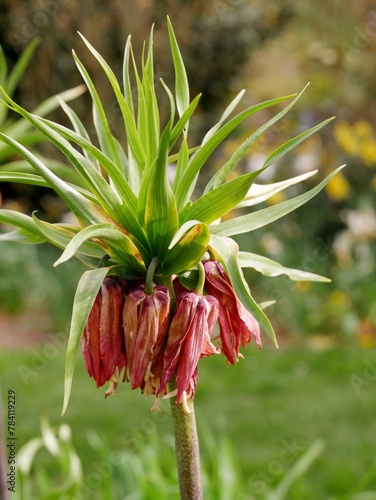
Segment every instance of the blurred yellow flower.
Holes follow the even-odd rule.
[[[347,295],[344,291],[340,290],[335,290],[330,296],[330,301],[332,305],[339,306],[345,306],[349,305],[349,299]]]
[[[351,127],[348,123],[342,122],[335,126],[334,131],[334,135],[338,143],[345,153],[354,156],[358,153],[358,143],[357,139],[355,135],[351,129]]]
[[[356,136],[360,139],[368,139],[373,137],[373,129],[370,123],[364,120],[360,120],[356,122],[355,122],[353,126],[353,130]]]
[[[346,179],[341,172],[339,173],[331,179],[326,186],[326,190],[329,196],[335,201],[340,201],[345,199],[349,196],[350,192],[350,187]]]
[[[372,166],[376,164],[376,140],[372,126],[370,123],[364,120],[360,120],[351,125],[345,122],[339,123],[334,130],[334,135],[339,145],[346,154],[354,156],[360,157],[367,166]]]
[[[361,157],[363,160],[367,165],[375,165],[376,163],[376,141],[372,139],[365,140],[361,147]]]

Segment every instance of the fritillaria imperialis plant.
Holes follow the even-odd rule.
[[[274,331],[262,308],[254,300],[242,274],[242,268],[251,267],[271,277],[284,273],[295,279],[326,281],[322,277],[301,271],[288,269],[264,257],[240,251],[232,236],[254,230],[274,221],[305,203],[322,189],[336,171],[311,190],[282,203],[240,215],[235,209],[256,205],[281,190],[310,176],[313,172],[272,185],[260,186],[253,183],[263,171],[328,122],[321,123],[286,142],[269,155],[259,170],[237,176],[233,172],[243,157],[262,134],[289,111],[301,94],[269,100],[233,114],[244,92],[239,93],[198,145],[190,144],[189,121],[199,101],[200,95],[191,100],[185,68],[172,26],[168,20],[168,31],[175,73],[175,93],[161,80],[169,101],[170,113],[167,123],[161,126],[154,81],[152,38],[144,50],[140,69],[135,62],[129,39],[125,48],[122,86],[101,55],[82,37],[86,45],[103,69],[113,89],[123,119],[126,141],[125,146],[113,135],[98,93],[87,71],[75,53],[73,57],[93,100],[93,119],[97,137],[94,143],[75,112],[62,100],[61,105],[72,123],[72,129],[28,112],[13,101],[3,89],[2,97],[5,104],[29,122],[64,154],[71,164],[57,173],[14,139],[1,133],[1,139],[22,156],[35,171],[14,174],[14,181],[51,187],[61,198],[77,219],[75,224],[51,224],[39,219],[35,213],[30,216],[4,209],[0,211],[0,220],[18,227],[3,237],[29,243],[49,242],[65,250],[55,264],[60,264],[75,256],[90,267],[80,279],[75,297],[66,360],[64,411],[67,407],[76,357],[81,342],[87,370],[99,387],[107,384],[105,395],[112,394],[121,381],[129,381],[131,389],[140,389],[145,395],[154,395],[152,410],[158,409],[160,398],[170,398],[175,432],[181,498],[202,498],[198,447],[193,408],[198,362],[202,357],[223,354],[229,363],[236,364],[242,355],[240,351],[253,339],[261,347],[260,330],[266,332],[276,344]],[[196,189],[197,181],[208,159],[225,138],[250,115],[289,100],[286,107],[248,137],[202,189]],[[136,96],[132,91],[131,72],[136,84]],[[233,218],[220,221],[231,212]],[[12,180],[12,172],[7,172],[7,179]],[[72,183],[72,169],[76,176]]]

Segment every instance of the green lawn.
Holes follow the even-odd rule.
[[[253,347],[246,352],[246,358],[235,367],[226,367],[223,357],[205,359],[200,362],[198,389],[196,393],[196,412],[204,443],[202,447],[203,461],[214,449],[205,447],[207,428],[216,439],[223,434],[229,437],[246,490],[238,499],[262,498],[261,493],[279,482],[297,458],[317,439],[323,439],[326,445],[323,452],[301,479],[296,482],[288,495],[289,499],[351,498],[350,493],[366,490],[376,490],[376,457],[375,453],[376,433],[376,350],[362,350],[354,346],[315,352],[306,348],[265,348],[260,352]],[[144,397],[138,392],[131,392],[127,384],[121,384],[114,397],[103,400],[104,388],[97,390],[93,381],[86,375],[81,358],[78,360],[70,403],[66,415],[61,418],[64,359],[64,346],[58,348],[51,345],[39,351],[8,351],[0,353],[1,385],[3,400],[9,388],[17,392],[17,428],[18,446],[40,434],[40,414],[48,415],[51,424],[68,423],[73,431],[74,442],[88,474],[92,469],[95,458],[87,440],[87,431],[94,428],[111,451],[121,450],[125,447],[137,453],[148,442],[158,439],[165,440],[171,433],[168,411],[161,416],[148,413],[153,400]]]

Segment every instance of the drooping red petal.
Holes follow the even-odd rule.
[[[127,298],[124,306],[123,317],[124,331],[129,370],[129,376],[132,389],[143,388],[148,378],[153,376],[151,369],[153,362],[157,359],[165,339],[169,322],[170,301],[167,287],[157,286],[149,296],[142,290],[133,291]]]
[[[236,364],[239,358],[239,350],[241,344],[245,348],[254,335],[257,344],[261,347],[260,331],[258,323],[252,315],[245,308],[236,295],[229,278],[221,264],[217,261],[204,261],[205,277],[205,287],[209,294],[217,298],[219,303],[219,320],[222,350],[228,361],[232,364]]]

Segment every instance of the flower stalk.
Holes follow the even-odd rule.
[[[177,405],[174,396],[170,400],[173,426],[175,438],[175,449],[179,482],[180,500],[203,500],[203,495],[199,446],[193,399],[189,399],[185,401],[185,405]],[[177,390],[177,383],[176,385],[175,375],[169,383],[169,391],[174,394]]]

